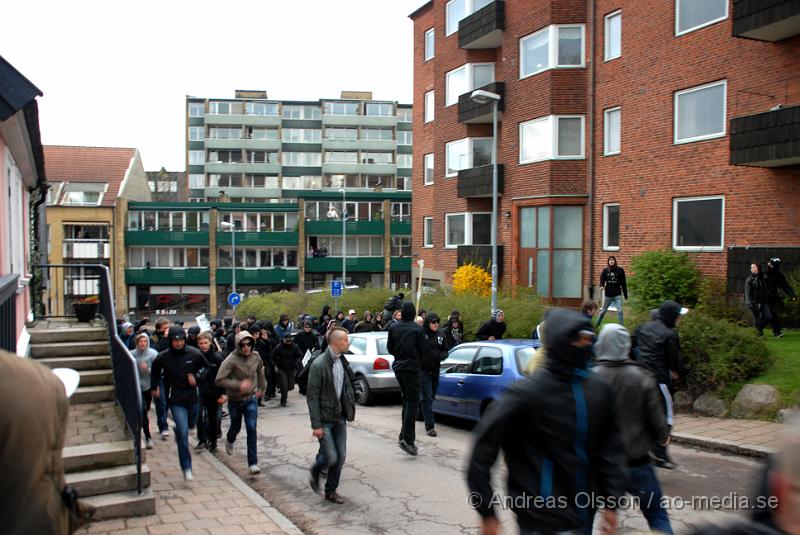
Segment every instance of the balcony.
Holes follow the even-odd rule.
[[[236,246],[282,246],[297,247],[299,240],[299,233],[296,231],[274,232],[266,231],[262,232],[254,231],[236,231]],[[217,231],[217,246],[230,246],[232,242],[230,231]]]
[[[397,170],[396,164],[366,163],[354,163],[331,162],[322,164],[322,170],[323,174],[395,174]]]
[[[306,272],[321,273],[342,273],[342,257],[329,256],[327,257],[318,257],[306,258],[305,264],[306,268]],[[348,272],[384,272],[384,257],[348,257],[346,260],[346,268]]]
[[[278,163],[254,163],[238,162],[234,163],[208,162],[205,165],[205,172],[215,174],[238,174],[240,173],[255,174],[279,175],[281,171],[281,165]]]
[[[390,225],[390,233],[394,236],[411,235],[412,231],[412,228],[410,220],[401,221],[395,221],[393,220]]]
[[[493,165],[484,165],[478,167],[465,169],[458,172],[457,187],[457,194],[459,198],[469,198],[492,197],[492,181]],[[502,195],[504,187],[504,165],[498,164],[498,195]]]
[[[800,164],[800,105],[798,105],[757,114],[732,118],[730,128],[730,164],[735,165],[762,167],[780,167]]]
[[[330,139],[326,138],[322,140],[322,146],[323,150],[348,150],[352,151],[356,150],[377,151],[394,151],[396,147],[396,140],[390,139],[385,140],[371,139]]]
[[[457,251],[457,265],[460,266],[467,264],[472,264],[485,269],[490,272],[492,253],[492,249],[491,245],[459,245]],[[501,275],[503,271],[503,246],[497,245],[498,267],[498,275]]]
[[[280,126],[282,120],[280,116],[276,115],[266,115],[220,114],[207,114],[205,117],[205,125],[221,125],[225,126],[232,125],[263,126]]]
[[[355,115],[343,115],[323,114],[322,119],[322,124],[326,126],[352,126],[381,127],[387,127],[396,126],[397,122],[397,116],[393,115],[379,116]]]
[[[235,149],[264,150],[281,151],[282,144],[280,140],[258,139],[243,138],[227,139],[206,138],[204,146],[209,149]]]
[[[390,272],[402,272],[411,271],[412,263],[412,259],[409,257],[391,257],[390,262]]]
[[[733,0],[733,36],[773,42],[800,35],[800,3],[796,0]]]
[[[483,104],[475,102],[471,99],[471,95],[472,91],[459,96],[458,105],[458,119],[460,123],[471,124],[492,123],[493,119],[493,108],[494,104],[491,102]],[[505,90],[505,83],[501,82],[494,82],[478,89],[495,93],[500,95],[501,99],[498,104],[498,122],[502,122],[502,114],[504,110]]]
[[[236,268],[236,279],[237,285],[265,285],[272,284],[293,285],[298,284],[299,276],[298,268],[260,268],[256,269]],[[216,279],[218,284],[231,285],[233,278],[231,268],[219,268],[216,273]]]
[[[197,285],[209,285],[209,270],[205,268],[133,268],[125,270],[125,282],[129,285],[165,285],[174,284]]]
[[[342,224],[341,220],[307,220],[305,223],[305,231],[306,235],[331,235],[338,236],[342,234]],[[346,224],[346,231],[348,235],[378,235],[382,236],[384,233],[384,220],[376,220],[374,221],[348,221]]]
[[[125,244],[128,246],[209,246],[209,236],[208,231],[181,231],[159,230],[126,230],[125,235]]]
[[[459,47],[465,49],[491,49],[501,47],[505,25],[505,2],[501,0],[496,0],[461,20],[459,24],[458,35]]]
[[[63,259],[110,259],[110,247],[109,240],[92,240],[70,239],[65,239],[63,242]]]

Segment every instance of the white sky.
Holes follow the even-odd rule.
[[[264,0],[237,3],[175,0],[103,1],[19,0],[3,3],[3,22],[0,34],[0,54],[45,93],[39,100],[42,138],[44,144],[138,147],[146,170],[184,171],[185,122],[184,107],[185,95],[232,98],[235,89],[267,90],[270,98],[308,100],[339,97],[341,90],[373,91],[374,98],[412,102],[413,50],[411,13],[426,0]]]

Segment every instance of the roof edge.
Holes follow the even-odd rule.
[[[433,4],[433,0],[430,0],[424,4],[407,16],[412,19],[413,19],[419,15],[428,8],[432,6]]]

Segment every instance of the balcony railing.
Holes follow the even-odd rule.
[[[460,198],[492,197],[493,165],[484,165],[478,167],[465,169],[458,172],[457,193]],[[504,187],[504,169],[503,165],[498,165],[498,194],[502,195]]]
[[[459,24],[458,36],[460,48],[469,49],[487,49],[496,48],[502,45],[503,33],[505,29],[505,2],[501,0],[496,0],[461,20]]]
[[[11,353],[16,353],[17,348],[16,329],[16,299],[19,275],[17,274],[11,274],[0,277],[0,349],[7,351]]]
[[[110,245],[109,240],[92,240],[70,239],[63,240],[63,258],[74,259],[110,259]]]
[[[733,36],[774,42],[800,35],[800,3],[796,0],[733,0]]]
[[[730,126],[730,164],[763,167],[780,167],[800,164],[800,105],[776,109],[762,113],[732,118]]]
[[[491,124],[493,120],[493,102],[483,103],[477,103],[471,100],[471,91],[459,96],[458,107],[458,115],[460,123],[473,124],[486,123]],[[502,114],[504,110],[505,100],[505,83],[501,82],[494,82],[484,86],[479,89],[495,93],[500,95],[501,99],[498,104],[498,122],[502,121]]]

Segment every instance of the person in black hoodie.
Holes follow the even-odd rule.
[[[294,381],[296,373],[300,366],[303,356],[299,349],[294,343],[291,333],[287,333],[283,335],[282,342],[275,347],[270,355],[270,360],[276,364],[281,392],[280,407],[286,407],[287,403],[288,391],[294,388]]]
[[[320,345],[319,336],[317,332],[313,330],[311,321],[306,320],[303,324],[302,331],[295,335],[294,341],[301,354],[304,356],[307,351],[313,352],[320,349],[321,343]]]
[[[200,334],[201,330],[199,326],[193,326],[188,329],[187,334],[187,340],[186,345],[193,347],[198,348],[197,339],[198,335]]]
[[[439,330],[440,320],[437,314],[432,312],[426,316],[423,325],[427,339],[427,346],[421,360],[421,369],[419,374],[420,386],[420,401],[427,435],[433,437],[437,436],[432,409],[432,404],[438,388],[440,365],[447,356],[449,347],[445,334]]]
[[[165,397],[175,423],[174,429],[180,464],[185,480],[189,481],[193,479],[192,470],[192,461],[188,443],[188,432],[195,427],[198,413],[198,396],[196,375],[207,364],[199,349],[186,346],[186,333],[182,327],[175,325],[169,328],[168,335],[170,347],[160,353],[153,362],[151,370],[151,391],[154,398]],[[160,391],[156,386],[160,384],[163,375],[166,392]]]
[[[745,281],[744,298],[746,307],[751,311],[754,320],[754,324],[759,336],[762,336],[764,327],[773,321],[767,302],[767,286],[764,277],[762,273],[760,264],[756,263],[752,263],[750,267],[750,273]]]
[[[415,445],[415,427],[420,401],[420,362],[428,347],[428,343],[422,326],[415,323],[416,311],[413,302],[403,302],[401,310],[401,320],[394,323],[388,328],[387,349],[394,357],[392,367],[400,387],[403,402],[402,411],[402,423],[398,446],[409,455],[417,455],[418,450]]]
[[[618,322],[623,325],[624,321],[623,308],[623,295],[625,300],[628,300],[627,284],[624,269],[618,265],[615,256],[609,256],[607,260],[607,265],[601,273],[599,286],[604,295],[603,306],[599,315],[596,325],[600,325],[609,307],[613,304],[617,311]]]
[[[483,323],[476,332],[476,338],[479,340],[501,340],[507,328],[505,321],[504,311],[497,309],[493,313],[491,319]]]
[[[547,318],[546,360],[532,375],[511,385],[487,410],[475,430],[467,477],[471,504],[481,516],[484,534],[499,533],[499,528],[491,479],[491,470],[502,448],[508,468],[508,498],[522,533],[534,532],[545,533],[591,531],[591,512],[579,497],[591,495],[608,503],[625,497],[626,477],[624,463],[624,448],[616,417],[612,391],[604,380],[589,370],[594,334],[592,323],[575,310],[552,309]],[[601,515],[612,531],[616,525],[616,515],[613,509],[605,509]],[[540,498],[542,503],[532,501],[532,497]]]
[[[216,451],[217,440],[220,428],[220,420],[221,406],[227,400],[224,389],[216,386],[215,382],[218,370],[224,359],[224,355],[214,350],[212,334],[204,332],[199,334],[197,338],[198,348],[206,360],[206,364],[198,376],[198,385],[201,402],[198,421],[198,444],[196,449],[206,448],[212,453]]]
[[[768,260],[765,278],[767,294],[766,302],[771,316],[771,321],[773,333],[776,338],[784,337],[780,320],[779,309],[783,303],[782,294],[788,296],[792,301],[796,301],[797,296],[794,290],[789,284],[784,274],[780,271],[781,262],[780,258],[775,257]]]

